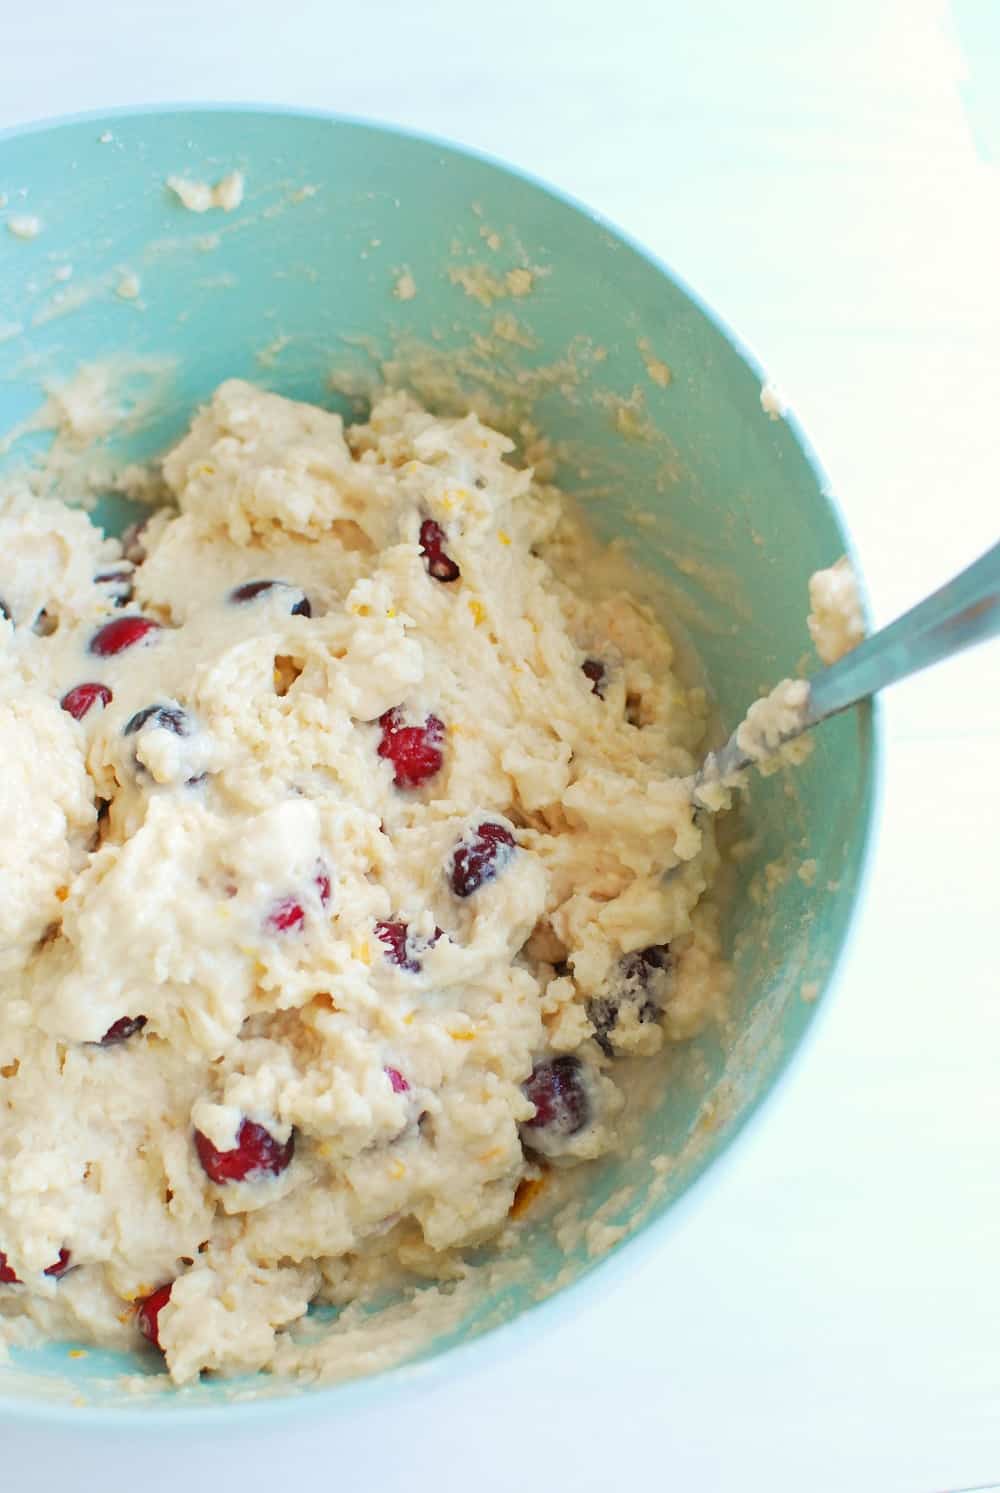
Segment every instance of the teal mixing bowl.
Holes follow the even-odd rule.
[[[0,233],[0,428],[5,466],[40,457],[52,440],[63,476],[100,495],[110,463],[148,458],[172,441],[216,384],[234,374],[350,413],[385,371],[442,407],[473,403],[529,441],[541,435],[558,480],[579,498],[600,534],[631,549],[656,576],[698,652],[725,723],[734,723],[760,688],[796,669],[807,654],[807,577],[850,547],[817,465],[796,425],[761,408],[762,370],[675,277],[595,215],[518,173],[438,142],[342,118],[229,106],[120,112],[21,129],[0,137],[0,186],[11,231]],[[14,1352],[0,1371],[0,1409],[21,1415],[198,1417],[262,1412],[261,1400],[348,1405],[413,1377],[452,1372],[462,1358],[502,1339],[525,1341],[551,1309],[542,1305],[645,1234],[723,1153],[801,1043],[827,987],[854,912],[871,824],[875,751],[872,713],[861,709],[825,726],[789,797],[783,775],[754,783],[726,911],[726,939],[735,974],[730,1025],[671,1053],[656,1070],[655,1089],[627,1147],[580,1176],[577,1225],[557,1238],[543,1211],[520,1226],[515,1270],[501,1271],[457,1324],[391,1373],[321,1391],[268,1378],[170,1390],[151,1358],[124,1359],[63,1344]],[[235,170],[245,174],[242,203],[193,213],[165,183],[172,174],[214,184]],[[46,394],[96,362],[97,415],[67,399],[45,406]],[[113,528],[127,520],[127,501],[104,498],[97,515]],[[148,1377],[149,1396],[123,1386],[122,1371]]]

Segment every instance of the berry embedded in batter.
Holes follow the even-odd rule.
[[[453,853],[450,880],[451,888],[457,896],[464,898],[478,890],[480,886],[496,877],[509,861],[517,843],[510,831],[502,825],[487,821],[478,825],[471,838],[460,842]]]
[[[122,734],[126,736],[135,734],[148,725],[153,728],[169,730],[182,738],[191,735],[191,722],[185,711],[178,705],[155,704],[146,707],[135,713],[124,726]]]
[[[270,579],[248,581],[230,591],[229,602],[239,605],[247,604],[268,591],[278,588],[294,592],[296,597],[289,610],[291,615],[299,615],[309,618],[313,615],[309,598],[298,588],[285,581]]]
[[[112,692],[106,685],[96,682],[86,682],[71,688],[62,698],[60,702],[62,708],[76,720],[82,720],[93,706],[98,703],[104,708],[111,703],[113,697]]]
[[[106,585],[110,588],[110,593],[115,605],[119,607],[126,605],[132,600],[134,592],[134,572],[130,569],[119,569],[98,573],[94,578],[95,584]]]
[[[608,1057],[615,1056],[614,1033],[622,1014],[630,1007],[634,1010],[637,1022],[644,1024],[658,1020],[668,999],[672,962],[669,944],[654,945],[627,955],[619,962],[604,992],[590,999],[586,1005],[587,1016],[594,1028],[595,1040]]]
[[[305,920],[305,911],[301,903],[291,897],[287,897],[278,902],[268,915],[267,924],[273,931],[284,932],[304,926]]]
[[[214,1183],[223,1184],[233,1181],[255,1181],[265,1177],[278,1175],[288,1167],[294,1154],[294,1131],[285,1143],[279,1142],[262,1126],[244,1117],[239,1127],[236,1146],[228,1151],[220,1151],[199,1131],[194,1131],[194,1144],[203,1169]]]
[[[61,1247],[57,1260],[44,1270],[43,1274],[48,1277],[59,1278],[66,1272],[70,1265],[71,1257],[71,1251]],[[8,1263],[6,1254],[0,1250],[0,1284],[21,1284],[20,1278]]]
[[[592,693],[603,699],[604,697],[603,687],[606,671],[604,663],[598,659],[587,658],[581,666],[584,674],[592,683]]]
[[[141,1300],[138,1305],[137,1320],[140,1332],[153,1346],[162,1351],[159,1336],[159,1314],[170,1299],[173,1282],[169,1282]]]
[[[410,1085],[400,1072],[392,1066],[386,1066],[384,1071],[389,1080],[393,1090],[396,1093],[404,1093],[409,1091]]]
[[[437,580],[446,583],[456,581],[461,575],[460,567],[443,549],[446,537],[440,525],[432,519],[426,519],[421,523],[420,536],[421,553],[425,558],[428,573]]]
[[[528,1139],[533,1132],[546,1132],[546,1140],[570,1138],[581,1131],[591,1119],[591,1106],[585,1082],[583,1064],[576,1056],[562,1055],[536,1064],[523,1086],[523,1092],[535,1107],[535,1115],[532,1120],[523,1123],[522,1130]]]
[[[115,1045],[125,1041],[138,1033],[146,1026],[148,1018],[143,1015],[133,1017],[122,1017],[109,1027],[100,1040],[98,1045],[105,1047]]]
[[[419,972],[420,964],[410,956],[407,949],[408,925],[400,921],[380,921],[375,924],[375,935],[386,947],[386,957],[401,968],[413,972]]]
[[[440,771],[443,764],[442,746],[445,729],[443,722],[434,715],[428,715],[422,727],[405,725],[402,710],[397,707],[384,713],[379,719],[382,737],[377,749],[378,755],[391,761],[393,765],[395,786],[404,789],[420,787]]]
[[[161,629],[161,624],[150,618],[138,615],[117,618],[105,624],[90,641],[89,652],[100,657],[110,657],[115,656],[140,643],[149,640],[152,635]]]
[[[61,1248],[57,1260],[43,1271],[44,1275],[48,1277],[59,1278],[70,1268],[71,1258],[71,1252],[65,1248]]]

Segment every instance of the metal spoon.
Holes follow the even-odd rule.
[[[780,746],[880,690],[974,644],[1000,634],[1000,542],[953,579],[888,626],[862,642],[834,664],[812,677],[793,725],[779,735],[774,745]],[[719,751],[709,753],[692,782],[692,798],[703,808],[701,792],[749,767],[755,759],[738,740],[738,730]]]

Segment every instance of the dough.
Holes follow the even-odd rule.
[[[856,577],[848,559],[845,555],[831,567],[817,572],[810,578],[809,589],[811,612],[807,619],[809,630],[819,657],[827,665],[834,663],[860,643],[865,636],[864,617]]]
[[[632,1057],[688,1037],[720,1009],[726,987],[710,894],[717,863],[710,816],[695,824],[686,787],[705,735],[706,696],[677,677],[669,635],[648,609],[602,579],[598,555],[560,494],[511,461],[512,443],[474,418],[437,419],[402,394],[384,396],[366,423],[345,431],[339,416],[229,381],[163,465],[177,507],[158,511],[123,550],[70,508],[9,493],[0,499],[0,792],[0,1336],[29,1320],[45,1335],[124,1347],[155,1340],[174,1379],[298,1364],[294,1328],[313,1302],[351,1302],[367,1290],[462,1274],[461,1250],[496,1236],[525,1177],[591,1159],[614,1146]]]

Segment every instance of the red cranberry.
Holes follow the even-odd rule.
[[[194,1142],[201,1165],[212,1181],[221,1184],[232,1181],[256,1180],[267,1175],[277,1175],[284,1171],[292,1160],[294,1149],[294,1132],[284,1144],[279,1142],[262,1126],[244,1117],[239,1128],[236,1147],[227,1151],[218,1151],[203,1133],[194,1130]]]
[[[153,619],[137,615],[117,618],[105,624],[92,638],[89,647],[91,653],[103,657],[115,656],[141,642],[160,629],[160,624]]]
[[[61,1277],[70,1266],[71,1254],[69,1250],[61,1248],[56,1261],[44,1270],[44,1275],[48,1277],[57,1278]],[[21,1283],[13,1268],[9,1266],[5,1253],[0,1250],[0,1284],[17,1284]]]
[[[443,547],[446,537],[440,525],[432,519],[426,519],[421,523],[420,536],[420,546],[430,575],[441,582],[452,582],[458,579],[461,573],[458,564],[448,556]]]
[[[51,1265],[44,1270],[44,1275],[48,1277],[59,1278],[65,1273],[70,1266],[71,1256],[71,1252],[65,1248],[61,1248],[56,1262]]]
[[[544,1130],[552,1137],[568,1138],[580,1131],[589,1122],[591,1107],[584,1080],[583,1064],[573,1055],[564,1055],[536,1064],[522,1091],[535,1107],[535,1117],[522,1127],[527,1132]]]
[[[401,1093],[408,1092],[410,1087],[407,1081],[398,1070],[388,1065],[384,1071],[388,1078],[395,1093]]]
[[[477,827],[471,839],[461,842],[453,853],[450,880],[452,889],[457,896],[464,898],[475,892],[482,884],[491,880],[503,869],[516,847],[516,842],[511,832],[501,825],[493,822],[484,822]]]
[[[605,666],[600,660],[587,658],[582,665],[582,671],[592,684],[592,692],[600,698],[604,699],[603,686],[606,671]]]
[[[123,728],[123,735],[135,734],[148,724],[155,728],[168,730],[179,736],[189,736],[191,729],[190,719],[178,705],[170,705],[155,704],[144,708],[134,714]]]
[[[134,588],[133,571],[118,569],[99,573],[94,578],[95,583],[108,585],[112,588],[112,596],[116,606],[123,606],[133,599]]]
[[[595,1039],[607,1056],[615,1056],[614,1031],[622,1012],[629,1007],[635,1010],[638,1021],[644,1023],[658,1020],[669,996],[669,980],[672,961],[668,944],[651,946],[627,955],[619,962],[604,992],[586,1002],[586,1013],[595,1030]]]
[[[267,921],[269,927],[275,931],[283,932],[302,927],[305,921],[305,912],[301,904],[292,897],[286,897],[276,904],[268,916]]]
[[[143,1015],[133,1017],[122,1017],[111,1025],[100,1040],[99,1045],[106,1046],[114,1045],[125,1041],[142,1030],[147,1023],[147,1017]]]
[[[87,682],[71,688],[62,698],[60,702],[62,709],[68,712],[76,720],[80,721],[97,702],[104,708],[113,700],[112,692],[105,684],[94,682]]]
[[[329,903],[331,896],[331,880],[328,874],[322,871],[315,876],[315,881],[321,905],[325,906]]]
[[[298,590],[286,582],[267,579],[247,582],[235,588],[229,595],[230,602],[236,604],[245,604],[254,600],[262,594],[275,588],[279,588],[291,591]],[[290,615],[312,616],[311,604],[304,594],[299,593],[298,598],[290,608]]]
[[[391,761],[395,769],[394,781],[396,786],[403,789],[419,787],[439,771],[443,763],[442,743],[445,729],[443,723],[434,715],[428,715],[423,726],[404,726],[401,709],[395,708],[384,713],[379,720],[382,731],[382,738],[377,749],[380,756]]]
[[[404,969],[414,972],[418,971],[420,967],[419,963],[410,957],[407,950],[408,925],[401,921],[380,921],[375,924],[375,933],[378,939],[386,945],[386,956],[392,962]]]
[[[173,1281],[161,1287],[140,1301],[137,1317],[140,1332],[153,1346],[162,1351],[159,1336],[159,1314],[170,1299]]]

